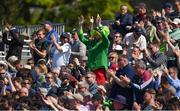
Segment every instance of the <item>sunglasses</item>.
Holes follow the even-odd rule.
[[[87,79],[92,77],[85,77]]]
[[[2,75],[6,73],[4,72],[5,73],[0,73],[0,75]]]
[[[45,77],[46,79],[50,79],[52,77]]]
[[[26,82],[21,83],[24,84],[30,84],[32,83]]]

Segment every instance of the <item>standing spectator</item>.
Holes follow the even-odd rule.
[[[74,62],[73,61],[74,58],[78,58],[80,60],[87,60],[86,53],[86,47],[79,39],[78,35],[76,31],[75,30],[72,34],[72,37],[73,41],[71,42],[71,46],[72,50],[71,55],[70,62]]]
[[[143,34],[143,30],[141,28],[137,27],[136,27],[133,32],[129,33],[127,33],[123,40],[123,44],[125,44],[127,48],[127,55],[129,58],[129,54],[130,55],[132,51],[132,47],[135,46],[139,47],[139,48],[141,51],[147,48],[147,44],[146,39],[142,34]]]
[[[137,22],[135,21],[139,22],[141,20],[145,20],[143,19],[147,17],[147,8],[145,3],[139,3],[137,7],[136,6],[137,10],[137,14],[134,18],[134,22]]]
[[[43,23],[45,29],[47,33],[46,32],[46,37],[49,47],[47,51],[49,52],[47,52],[49,57],[48,58],[48,63],[49,65],[52,59],[53,53],[53,51],[51,51],[54,46],[54,44],[52,42],[52,38],[55,37],[56,42],[59,43],[59,39],[58,34],[53,28],[53,24],[49,21],[45,21],[44,24]]]
[[[105,26],[99,27],[99,29],[95,30],[95,29],[91,31],[91,36],[89,40],[88,39],[84,37],[83,32],[82,26],[84,22],[84,18],[82,15],[79,19],[80,30],[78,34],[80,38],[81,41],[87,46],[88,52],[88,60],[87,64],[88,68],[90,68],[96,75],[97,83],[100,84],[104,84],[106,83],[106,79],[105,74],[106,74],[106,70],[108,67],[108,50],[110,43],[109,39],[108,38],[109,32],[109,28]],[[98,15],[97,18],[98,23],[96,24],[101,24],[101,19]]]
[[[145,93],[146,88],[147,89],[151,89],[153,88],[153,84],[152,83],[153,77],[151,73],[149,72],[151,71],[146,70],[146,63],[145,65],[144,61],[140,60],[137,60],[135,63],[135,67],[134,67],[136,75],[134,76],[132,80],[126,77],[127,76],[122,76],[122,81],[130,85],[133,90],[133,96],[134,102],[137,101],[135,102],[140,103],[142,104],[143,102],[143,97]]]
[[[21,37],[18,31],[14,26],[13,28],[10,26],[6,26],[5,28],[5,32],[3,34],[3,42],[8,45],[9,45],[9,52],[8,50],[6,57],[6,61],[10,56],[14,56],[18,57],[19,61],[21,58],[22,50],[24,43],[24,39],[22,35]],[[12,37],[11,40],[9,40],[7,39],[8,35],[8,32],[11,37]]]
[[[156,31],[157,33],[157,30],[155,26],[151,23],[151,18],[150,17],[146,17],[146,19],[144,19],[145,23],[146,36],[147,42],[148,44],[152,42],[156,42],[154,41],[159,42],[160,42],[159,38],[158,37]]]
[[[59,43],[58,33],[53,29],[53,24],[49,21],[45,21],[43,25],[44,25],[45,30],[47,31],[46,38],[48,42],[48,45],[52,44],[51,43],[51,42],[53,35],[56,39],[56,42]]]
[[[60,70],[61,66],[65,65],[66,67],[69,63],[69,61],[71,53],[71,46],[69,42],[70,42],[69,37],[61,36],[61,43],[63,44],[59,45],[59,44],[54,36],[52,36],[52,42],[54,46],[52,49],[53,53],[52,60],[52,68],[56,68]]]
[[[42,59],[46,59],[47,61],[47,55],[48,43],[45,37],[45,30],[43,29],[39,29],[37,32],[37,39],[35,39],[35,43],[30,43],[29,45],[32,50],[33,60],[34,58],[35,64],[37,64],[38,60]]]
[[[117,26],[116,32],[120,32],[123,36],[128,32],[129,32],[132,27],[133,22],[133,18],[132,15],[131,15],[126,11],[128,11],[128,7],[125,5],[121,5],[120,8],[120,13],[117,15],[115,23],[117,24],[116,28]],[[118,24],[119,22],[119,26]]]
[[[125,55],[121,55],[123,56],[119,57],[118,62],[118,66],[119,70],[118,68],[117,72],[111,71],[113,70],[108,70],[108,74],[110,74],[113,78],[114,82],[115,81],[112,86],[112,88],[110,94],[110,98],[115,99],[117,95],[120,95],[124,97],[127,101],[127,108],[130,109],[131,109],[133,101],[132,100],[133,96],[132,89],[127,87],[126,88],[124,84],[120,79],[121,76],[126,76],[132,80],[134,76],[134,72],[133,69],[129,63],[127,57]]]

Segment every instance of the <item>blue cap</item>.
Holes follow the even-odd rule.
[[[52,22],[49,21],[46,21],[42,24],[46,25],[45,24],[51,25],[49,26],[52,26]]]
[[[19,33],[18,29],[17,29],[14,27],[10,30],[14,33]]]

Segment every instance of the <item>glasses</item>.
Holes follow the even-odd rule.
[[[92,78],[90,77],[86,77],[86,79]]]
[[[115,38],[120,37],[122,36],[115,36]]]
[[[30,62],[26,64],[29,64],[27,65],[33,64],[35,64]]]
[[[40,34],[36,34],[39,35],[45,35],[42,33],[38,33]]]
[[[80,87],[77,89],[83,89],[85,87]]]
[[[0,75],[2,75],[6,73],[4,72],[5,73],[0,73]]]
[[[109,57],[109,59],[114,59],[116,57],[111,57],[113,56]]]
[[[53,77],[44,77],[47,79],[51,79]]]
[[[24,82],[21,84],[31,84],[28,82]]]
[[[57,74],[59,73],[53,72],[50,73],[58,75]]]

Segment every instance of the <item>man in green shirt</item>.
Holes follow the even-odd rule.
[[[79,19],[80,31],[79,29],[78,35],[80,40],[87,46],[88,52],[88,59],[87,64],[88,68],[94,72],[96,76],[97,84],[102,84],[103,86],[106,82],[106,78],[105,73],[106,75],[106,70],[108,67],[108,50],[110,43],[109,39],[108,38],[109,32],[110,34],[109,28],[105,26],[100,26],[100,24],[97,28],[90,31],[90,37],[88,40],[85,36],[84,38],[82,26],[84,21],[84,17],[82,15]],[[97,16],[96,22],[97,20],[99,25],[101,21],[99,16]],[[91,22],[92,24],[94,23],[92,22]]]

